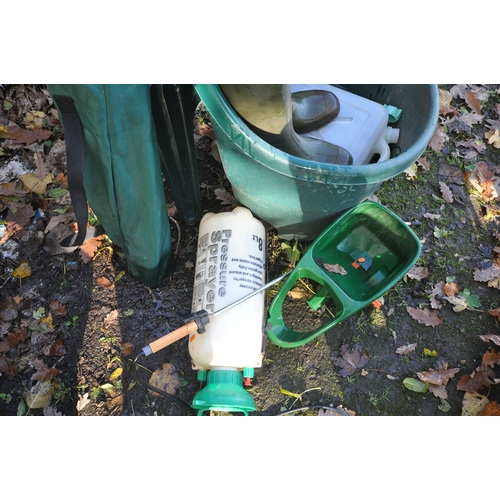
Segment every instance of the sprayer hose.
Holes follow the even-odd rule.
[[[133,371],[135,379],[138,383],[146,387],[152,391],[161,395],[165,397],[171,401],[181,406],[186,409],[191,413],[195,413],[195,410],[185,402],[161,389],[150,384],[140,379],[137,369],[137,362],[141,356],[146,355],[142,352],[133,360]]]

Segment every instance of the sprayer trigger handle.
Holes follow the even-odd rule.
[[[142,350],[147,355],[158,352],[160,350],[188,335],[197,331],[198,329],[198,325],[196,321],[191,321],[183,326],[167,334],[151,343]]]
[[[213,319],[213,315],[209,314],[206,310],[202,310],[195,312],[188,316],[183,319],[187,323],[193,321],[197,323],[198,329],[198,333],[204,333],[206,330],[205,325],[209,323]]]

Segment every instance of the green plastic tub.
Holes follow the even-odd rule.
[[[415,234],[399,217],[383,206],[373,202],[365,201],[343,214],[316,239],[297,264],[295,268],[272,301],[268,310],[267,335],[272,342],[281,347],[298,347],[312,340],[378,299],[398,282],[413,267],[420,255],[421,245]],[[282,314],[283,303],[288,293],[299,279],[311,279],[320,284],[319,293],[308,302],[312,310],[317,309],[329,297],[333,300],[335,307],[335,318],[329,323],[313,331],[297,332],[286,324]]]
[[[394,84],[346,85],[338,86],[347,91],[382,104],[389,104],[402,110],[402,116],[395,126],[400,129],[397,156],[374,164],[353,166],[319,163],[289,155],[271,146],[250,130],[230,105],[218,85],[196,84],[195,89],[210,114],[225,173],[231,184],[235,197],[258,217],[277,228],[281,238],[289,240],[312,240],[344,211],[357,205],[376,191],[382,182],[400,174],[414,163],[424,151],[431,139],[437,124],[439,109],[439,97],[437,85],[398,85]]]

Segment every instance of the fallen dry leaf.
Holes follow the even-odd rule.
[[[239,205],[239,203],[234,196],[227,192],[226,190],[220,188],[214,190],[214,194],[215,194],[217,199],[220,200],[222,205],[230,205],[231,207],[235,207]]]
[[[79,399],[77,403],[76,408],[79,413],[81,411],[91,402],[89,398],[89,394],[87,393],[86,392],[83,396],[79,395]]]
[[[420,323],[426,326],[430,326],[435,327],[442,323],[441,319],[439,319],[437,311],[431,311],[426,308],[422,309],[416,308],[412,308],[408,306],[406,309],[409,315],[414,319]]]
[[[444,281],[441,281],[436,284],[432,290],[430,300],[431,307],[434,309],[441,309],[443,306],[442,302],[436,297],[443,297],[444,291]]]
[[[39,111],[28,111],[25,116],[24,120],[26,124],[26,128],[30,129],[39,128],[43,128],[43,123],[46,116],[45,112]]]
[[[110,328],[113,324],[117,322],[119,314],[119,310],[114,310],[107,314],[103,321],[103,328],[106,329]]]
[[[469,107],[478,115],[482,114],[481,113],[481,102],[478,98],[475,92],[471,91],[467,91],[465,95],[465,100]]]
[[[111,288],[114,286],[113,284],[108,278],[104,277],[100,277],[96,279],[96,283],[100,286],[104,287],[105,288]]]
[[[67,312],[65,305],[57,301],[51,301],[49,307],[51,313],[57,316],[62,316],[60,317],[66,316]]]
[[[470,175],[468,179],[471,185],[485,198],[490,200],[498,198],[498,179],[487,164],[483,160],[477,163],[475,168]]]
[[[413,343],[403,346],[399,347],[395,352],[400,355],[405,355],[409,354],[414,351],[417,345],[417,343]]]
[[[64,342],[63,339],[59,338],[54,341],[54,342],[50,347],[50,348],[47,355],[50,357],[60,357],[66,355],[67,353],[66,347]]]
[[[414,266],[407,274],[408,277],[415,280],[419,281],[429,276],[429,272],[426,268],[419,266]]]
[[[479,414],[484,408],[489,401],[486,396],[484,396],[476,392],[466,392],[462,401],[462,416],[475,416]]]
[[[455,109],[451,106],[451,102],[453,98],[452,94],[447,90],[439,89],[439,98],[440,114],[445,115],[450,113],[454,113]]]
[[[405,176],[406,174],[407,179],[412,180],[416,178],[418,171],[418,167],[417,163],[413,163],[412,165],[405,170],[404,169]]]
[[[48,184],[52,183],[53,177],[53,173],[48,173],[44,179],[40,180],[35,173],[30,173],[19,176],[28,190],[40,195],[45,195]]]
[[[35,152],[34,155],[34,159],[36,168],[35,173],[38,179],[42,180],[46,178],[49,173],[48,168],[41,154]],[[53,174],[51,174],[52,176],[52,181],[54,180],[53,178]]]
[[[42,360],[38,358],[34,358],[30,363],[31,366],[36,369],[36,373],[32,375],[31,380],[36,381],[45,381],[49,380],[59,374],[62,371],[56,368],[51,368],[47,365]]]
[[[123,354],[126,356],[130,355],[133,351],[135,346],[130,342],[125,342],[120,345],[120,349],[121,348]]]
[[[442,126],[438,126],[435,131],[431,140],[429,144],[429,146],[432,150],[436,152],[440,152],[444,146],[445,142],[448,140],[448,136],[444,133]]]
[[[441,182],[439,182],[440,190],[443,198],[446,203],[453,203],[453,195],[451,190],[445,183]]]
[[[454,306],[453,307],[454,312],[461,312],[467,309],[468,305],[466,297],[462,295],[457,295],[459,296],[450,296],[444,297],[442,298]]]
[[[323,264],[323,266],[327,271],[342,275],[347,275],[347,271],[341,266],[338,264],[331,264],[325,263],[327,264]]]
[[[500,131],[497,129],[493,130],[495,131],[490,131],[485,133],[485,138],[488,139],[488,143],[493,145],[494,147],[499,148],[500,148]]]
[[[103,236],[101,235],[94,238],[91,238],[87,240],[80,246],[79,253],[81,257],[83,262],[86,263],[90,262],[94,256],[97,250],[101,245]]]
[[[460,290],[460,286],[456,283],[455,282],[452,282],[444,284],[443,289],[444,293],[449,297],[450,296],[454,296],[458,294]]]
[[[424,157],[419,157],[421,158],[418,158],[417,162],[424,170],[429,171],[431,166],[428,160]]]
[[[488,376],[493,373],[488,369],[482,366],[478,366],[470,375],[463,375],[457,384],[457,389],[468,392],[477,392],[483,389],[484,387],[489,388],[494,383],[492,379]]]
[[[500,277],[500,268],[497,264],[493,264],[492,266],[487,269],[481,269],[475,268],[473,275],[475,281],[484,282],[492,281],[496,278]]]
[[[9,138],[11,140],[17,144],[24,144],[28,146],[36,142],[42,142],[48,140],[52,136],[52,132],[48,130],[42,129],[24,129],[16,125],[8,126]]]
[[[56,408],[49,406],[43,408],[43,415],[46,416],[63,416],[62,412],[58,412]]]
[[[181,385],[179,376],[175,370],[175,366],[170,363],[164,363],[161,368],[157,369],[152,375],[149,381],[149,384],[162,390],[167,393],[172,395],[176,393],[176,391],[180,389]],[[148,389],[150,393],[154,396],[160,396],[160,394],[149,389]]]
[[[31,205],[29,203],[14,213],[9,213],[6,218],[7,223],[4,236],[0,240],[0,244],[1,244],[8,240],[11,236],[20,231],[30,222],[35,213]]]
[[[22,279],[31,276],[31,268],[28,263],[24,261],[14,270],[12,274],[14,278]]]
[[[500,416],[500,405],[495,401],[491,401],[493,402],[488,402],[484,407],[480,413],[478,413],[478,416]]]
[[[483,356],[482,361],[482,366],[489,367],[493,368],[496,364],[500,365],[500,353],[498,353],[494,350],[493,349],[490,351],[486,351]]]
[[[17,366],[4,356],[0,356],[0,373],[6,375],[9,380],[11,380],[16,376],[17,372]]]
[[[369,357],[367,353],[362,353],[360,346],[356,345],[350,351],[347,345],[342,345],[340,349],[341,357],[333,358],[334,364],[342,368],[339,373],[341,376],[346,377],[353,374],[357,370],[364,367],[368,361]]]
[[[426,213],[422,216],[425,218],[433,220],[436,220],[441,218],[441,215],[437,214]]]
[[[451,378],[453,378],[456,373],[459,372],[459,368],[451,368],[453,369],[439,370],[435,370],[431,369],[427,372],[418,372],[417,375],[422,381],[430,384],[439,385],[446,385]]]
[[[52,384],[50,380],[42,380],[44,381],[39,381],[28,391],[23,394],[23,396],[27,406],[31,409],[43,408],[49,405],[52,397],[53,388]]]
[[[491,341],[500,346],[500,335],[480,335],[481,340],[482,340],[486,342]]]
[[[295,287],[287,293],[287,296],[293,299],[301,299],[306,298],[310,295],[309,294],[308,292],[298,287]]]
[[[445,386],[443,385],[438,385],[428,383],[428,390],[436,397],[444,400],[448,399],[448,393]]]

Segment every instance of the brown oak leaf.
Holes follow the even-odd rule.
[[[402,355],[404,356],[409,354],[414,351],[417,345],[417,343],[414,343],[406,345],[399,347],[396,351],[395,350],[396,354]]]
[[[31,380],[36,381],[46,381],[52,378],[62,372],[56,368],[51,368],[44,363],[42,359],[36,358],[29,362],[31,366],[36,369],[36,373],[32,375]]]
[[[333,359],[334,364],[342,368],[339,373],[341,376],[346,377],[353,374],[357,370],[364,367],[367,364],[369,357],[367,353],[362,353],[361,347],[359,345],[355,345],[353,349],[349,350],[348,346],[344,344],[341,346],[340,351],[342,357],[337,357]]]
[[[481,102],[478,98],[475,92],[469,91],[465,93],[465,100],[468,105],[476,114],[480,115],[481,113]]]
[[[17,372],[17,366],[4,356],[0,356],[0,374],[2,373],[6,375],[9,379],[10,380],[14,378]]]
[[[84,263],[87,263],[91,261],[100,245],[101,245],[103,236],[101,235],[94,238],[91,238],[85,241],[81,246],[79,250],[79,253]]]
[[[57,316],[66,316],[67,312],[66,307],[61,303],[57,301],[52,301],[49,306],[51,313]]]
[[[113,324],[117,322],[119,316],[119,312],[118,310],[114,310],[107,314],[103,321],[103,328],[106,329],[110,328]]]
[[[8,344],[11,348],[16,346],[21,343],[25,342],[28,337],[28,329],[25,327],[16,327],[18,328],[13,328],[12,333],[11,333],[7,336],[7,340]]]
[[[439,385],[446,385],[451,378],[459,371],[459,368],[454,368],[450,369],[440,370],[435,370],[431,369],[427,372],[418,372],[417,375],[422,381],[430,384]]]
[[[52,133],[51,131],[43,129],[24,129],[15,125],[11,125],[13,126],[8,127],[9,137],[14,143],[19,144],[25,144],[27,147],[35,142],[42,142],[47,140],[51,137]]]
[[[67,353],[66,347],[64,342],[63,339],[59,338],[54,341],[54,342],[50,347],[47,355],[51,357],[60,357],[66,355]]]
[[[486,342],[491,341],[500,346],[500,335],[480,335],[481,340],[482,340]]]
[[[448,393],[446,387],[443,385],[428,384],[428,390],[435,396],[441,399],[448,399]]]
[[[221,204],[224,205],[228,205],[232,207],[235,207],[239,205],[239,204],[235,197],[226,191],[226,190],[220,188],[214,190],[217,199],[221,200]]]
[[[408,277],[415,280],[419,281],[429,276],[429,272],[426,268],[419,266],[414,266],[407,274]]]
[[[332,272],[338,274],[345,275],[348,273],[347,272],[343,267],[338,264],[331,264],[325,263],[327,264],[323,264],[323,266],[327,271]]]
[[[482,269],[475,268],[473,275],[475,281],[484,282],[492,281],[496,278],[500,277],[500,266],[494,263],[490,268],[481,270]]]
[[[133,344],[130,342],[125,342],[119,345],[122,351],[123,355],[127,356],[131,354],[134,349],[134,344]]]
[[[443,289],[444,293],[449,297],[451,296],[455,296],[459,293],[460,289],[460,287],[457,283],[453,282],[448,283],[444,284]]]
[[[448,136],[444,133],[442,126],[438,126],[435,131],[433,136],[430,141],[429,146],[433,151],[437,152],[441,151],[444,146],[445,142],[448,140]]]
[[[484,408],[479,414],[478,412],[478,416],[500,416],[500,405],[496,401],[492,401],[492,402],[487,403]]]
[[[430,300],[431,307],[434,309],[441,309],[443,306],[442,302],[436,297],[442,297],[444,293],[444,281],[441,281],[436,284],[432,290]]]
[[[453,195],[451,189],[443,182],[439,182],[440,190],[444,200],[447,203],[453,203]]]
[[[485,387],[489,388],[494,382],[489,378],[489,374],[494,375],[491,370],[486,370],[483,366],[479,366],[469,375],[463,375],[457,384],[457,389],[467,392],[478,392]]]
[[[500,364],[500,353],[498,353],[494,350],[490,350],[492,351],[486,351],[483,356],[481,365],[485,367],[487,366],[493,368],[496,364]]]
[[[31,204],[26,204],[24,207],[18,210],[14,214],[9,213],[6,218],[7,225],[6,227],[4,236],[0,240],[0,244],[1,244],[8,240],[15,233],[20,231],[29,223],[31,219],[35,214]]]
[[[437,311],[431,311],[427,308],[422,309],[416,308],[408,307],[406,308],[409,315],[414,319],[420,323],[426,326],[430,326],[435,327],[442,323],[442,319],[439,319]]]

